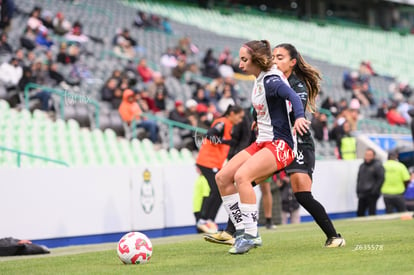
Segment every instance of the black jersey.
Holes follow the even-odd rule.
[[[303,105],[304,110],[306,110],[307,103],[308,99],[308,93],[306,85],[295,75],[291,74],[288,79],[288,81],[292,89],[297,93],[301,100]],[[301,136],[298,132],[297,136],[297,140],[298,146],[299,147],[303,146],[310,147],[314,150],[314,142],[312,137],[310,131],[307,132],[302,135]],[[295,117],[293,113],[291,111],[290,116],[291,121],[295,121]]]

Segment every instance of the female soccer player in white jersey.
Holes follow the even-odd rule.
[[[223,200],[223,205],[235,225],[236,231],[236,241],[228,253],[235,254],[242,254],[248,252],[251,248],[261,245],[261,240],[258,234],[257,222],[258,212],[255,194],[251,182],[260,182],[270,176],[276,171],[284,169],[293,161],[295,153],[296,132],[301,135],[308,131],[309,123],[304,116],[304,111],[300,97],[292,90],[282,72],[277,69],[272,60],[272,51],[268,40],[254,40],[243,44],[239,51],[240,64],[239,68],[244,72],[255,76],[256,78],[251,97],[252,102],[257,114],[257,122],[258,134],[255,142],[232,158],[216,175],[216,181]],[[289,114],[290,108],[293,109],[295,121],[290,121]]]
[[[311,214],[315,221],[326,235],[327,239],[325,243],[325,247],[339,247],[345,245],[345,240],[336,231],[332,223],[323,206],[313,197],[311,192],[312,180],[312,176],[315,164],[315,152],[314,141],[309,131],[302,135],[298,135],[298,144],[297,155],[295,159],[285,170],[290,177],[292,188],[298,202]],[[294,46],[287,43],[276,45],[273,51],[273,61],[287,78],[292,89],[300,96],[303,106],[311,112],[316,111],[315,100],[319,91],[321,78],[320,73],[306,62]]]

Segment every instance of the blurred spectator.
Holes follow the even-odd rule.
[[[414,145],[414,107],[412,107],[408,112],[408,113],[411,117],[411,122],[410,124],[411,132],[413,143]]]
[[[27,27],[35,33],[37,33],[38,30],[43,24],[40,18],[41,11],[41,7],[35,6],[32,10],[30,14],[30,16],[27,22]]]
[[[159,90],[157,90],[154,99],[154,106],[155,104],[154,112],[162,112],[166,111],[166,101],[165,94],[163,91]]]
[[[6,237],[8,238],[1,238],[0,241],[0,256],[8,256],[27,255],[42,254],[46,254],[50,253],[50,250],[45,246],[32,243],[30,240],[22,240],[10,237]]]
[[[214,56],[214,52],[212,48],[208,48],[206,53],[203,59],[203,70],[202,72],[203,76],[211,78],[217,78],[220,76],[218,70],[218,62],[216,58]]]
[[[28,27],[26,28],[25,28],[24,32],[20,38],[20,43],[22,47],[30,51],[34,50],[36,47],[36,32],[30,28]]]
[[[192,42],[189,36],[186,36],[179,39],[178,43],[178,47],[183,54],[187,56],[190,56],[198,54],[199,50],[197,46],[194,44]]]
[[[169,95],[166,87],[165,84],[165,80],[161,73],[157,72],[154,72],[153,77],[153,81],[148,84],[147,87],[148,92],[150,97],[155,98],[157,94],[163,94],[163,98],[164,98]]]
[[[122,38],[120,38],[118,43],[114,48],[114,53],[119,56],[128,59],[133,59],[135,56],[135,51],[133,47],[129,41]]]
[[[376,209],[377,201],[381,193],[380,190],[382,185],[384,181],[384,168],[380,160],[375,159],[375,152],[372,148],[365,149],[364,161],[359,167],[357,178],[356,193],[357,193],[358,201],[357,216],[365,216],[368,209],[368,215],[376,215]]]
[[[299,204],[296,199],[292,188],[290,182],[290,177],[283,171],[277,174],[277,179],[276,183],[280,190],[280,194],[282,203],[282,209],[281,213],[282,219],[282,224],[287,224],[290,217],[290,224],[295,224],[300,223],[300,215]]]
[[[397,110],[397,105],[396,103],[392,103],[389,107],[389,109],[386,115],[387,120],[390,125],[404,125],[406,124],[406,120],[404,118]]]
[[[345,109],[342,113],[343,115],[349,123],[351,128],[351,131],[356,131],[359,118],[360,106],[360,104],[358,100],[354,98],[355,99],[352,99],[349,105],[349,108]]]
[[[234,71],[232,65],[232,58],[230,57],[227,59],[222,63],[218,66],[218,70],[221,77],[224,78],[233,78],[234,76]]]
[[[136,127],[143,128],[149,133],[150,139],[153,143],[158,143],[158,127],[156,122],[142,118],[142,111],[139,105],[136,100],[134,92],[130,89],[126,89],[123,93],[123,98],[118,110],[123,121],[129,124],[130,126],[133,120],[137,121],[136,122]]]
[[[14,58],[11,58],[10,62],[3,62],[0,66],[0,85],[2,85],[7,88],[11,88],[16,87],[23,75],[23,69],[19,64],[19,62],[17,58],[13,57]]]
[[[206,92],[202,86],[195,91],[193,98],[199,104],[201,104],[207,107],[208,106],[210,102],[206,95]]]
[[[173,32],[172,27],[168,18],[164,17],[163,16],[161,23],[162,28],[165,33],[168,34],[172,34]]]
[[[138,45],[137,41],[130,36],[130,32],[128,28],[123,28],[125,29],[120,30],[118,34],[116,34],[113,40],[113,45],[115,46],[125,42],[126,41],[128,41],[131,46],[134,47]]]
[[[171,74],[177,79],[181,81],[181,80],[187,69],[187,67],[186,62],[184,58],[178,58],[177,66],[173,68]]]
[[[68,48],[66,43],[61,43],[60,45],[58,55],[57,53],[56,61],[63,64],[73,64],[78,60],[79,56],[79,48],[76,44],[72,44]]]
[[[345,120],[342,125],[342,130],[338,136],[337,137],[337,147],[339,155],[339,159],[347,160],[351,160],[356,159],[356,138],[352,135],[351,131],[351,126],[349,122]]]
[[[394,82],[389,85],[388,89],[390,93],[392,98],[394,98],[395,94],[400,94],[402,95],[404,99],[409,99],[412,94],[413,94],[413,90],[410,86],[407,81],[399,81],[395,82]]]
[[[8,33],[11,23],[15,10],[15,5],[14,0],[4,0],[2,1],[1,2],[1,12],[2,14],[0,24],[0,29],[4,30],[4,32]]]
[[[232,58],[231,51],[229,47],[226,47],[222,50],[224,51],[220,53],[218,60],[218,64],[220,65],[228,62],[229,58],[230,59],[232,63]]]
[[[338,107],[333,98],[334,97],[329,96],[328,97],[327,96],[323,102],[322,101],[321,108],[322,108],[327,110],[331,112],[331,114],[335,117],[337,116],[339,112]]]
[[[54,43],[52,39],[49,36],[47,28],[43,26],[41,26],[38,30],[35,41],[36,41],[36,44],[41,47],[46,49],[50,49],[50,48]]]
[[[360,64],[359,71],[361,75],[363,75],[376,76],[377,74],[374,70],[372,66],[370,61],[362,61]]]
[[[167,68],[173,68],[177,66],[177,58],[174,53],[174,49],[169,47],[161,56],[160,61],[160,65]]]
[[[3,56],[11,55],[13,53],[13,49],[11,45],[8,42],[8,38],[7,33],[3,32],[0,35],[0,57]]]
[[[82,26],[80,22],[76,21],[73,25],[71,31],[65,34],[65,38],[68,42],[72,42],[77,43],[80,45],[87,43],[89,40],[88,36],[84,35],[82,30]]]
[[[381,188],[381,192],[383,196],[387,214],[393,213],[395,209],[397,213],[406,211],[405,201],[403,196],[407,185],[410,180],[410,174],[406,166],[398,160],[398,152],[394,151],[390,151],[388,155],[388,160],[384,162],[383,166],[385,170],[385,178],[383,184]]]
[[[380,106],[377,109],[376,117],[379,118],[386,119],[386,116],[388,112],[388,101],[384,99],[383,99]]]
[[[345,90],[347,90],[352,91],[353,95],[353,97],[357,98],[363,106],[368,106],[373,105],[375,104],[371,90],[370,92],[369,78],[365,76],[361,76],[358,72],[354,71],[350,72],[348,72],[344,73],[343,86]]]
[[[403,81],[401,83],[400,81],[399,88],[399,92],[403,94],[403,96],[407,99],[413,94],[413,90],[408,83],[409,82]]]
[[[156,107],[154,98],[149,96],[149,93],[146,87],[144,85],[143,89],[139,92],[142,101],[145,101],[146,107],[147,105],[147,110],[144,110],[148,112],[152,112],[154,113],[159,111]]]
[[[62,36],[66,34],[70,31],[72,27],[70,22],[67,20],[66,20],[64,15],[62,12],[58,12],[52,22],[53,30],[55,34]]]
[[[142,11],[137,11],[137,13],[134,20],[134,26],[141,28],[146,28],[150,26],[149,20],[146,13]]]
[[[185,107],[182,101],[177,100],[176,102],[175,100],[175,107],[169,114],[169,119],[175,121],[194,126],[197,126],[197,123],[195,117],[191,116],[192,117],[187,116],[186,112],[185,111]]]
[[[315,112],[311,121],[311,127],[314,133],[314,137],[319,141],[328,141],[329,139],[329,130],[327,124],[328,120],[326,114],[324,113]]]
[[[141,78],[144,83],[147,83],[153,80],[153,70],[147,66],[147,62],[146,58],[142,58],[139,62],[137,66],[137,70],[138,74]]]
[[[414,167],[410,167],[409,169],[410,175],[410,180],[407,186],[406,190],[404,194],[405,203],[406,205],[407,211],[414,211]]]
[[[175,108],[171,111],[170,112],[168,118],[171,120],[193,126],[197,126],[197,118],[193,115],[192,114],[188,115],[185,111],[185,107],[182,101],[176,101],[175,104]],[[191,130],[180,128],[178,128],[178,132],[181,140],[185,141],[185,145],[188,149],[192,150],[195,149],[193,138],[193,133]]]
[[[233,98],[232,99],[232,94],[231,85],[227,84],[226,84],[221,98],[218,102],[218,111],[224,113],[227,109],[229,105],[235,105],[235,102]]]
[[[103,87],[102,87],[100,92],[101,96],[101,100],[112,103],[112,107],[113,106],[117,104],[114,104],[115,94],[115,92],[118,87],[118,80],[115,78],[109,78]]]
[[[198,176],[195,182],[193,189],[193,213],[195,217],[196,224],[198,223],[201,217],[201,211],[203,200],[204,200],[209,196],[210,192],[210,188],[208,183],[206,179],[202,174],[199,168],[196,165],[196,169]],[[197,233],[202,233],[203,231],[197,228]]]
[[[44,10],[41,15],[41,19],[43,26],[47,28],[49,30],[53,30],[53,17],[52,12],[48,10]]]

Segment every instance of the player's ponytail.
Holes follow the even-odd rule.
[[[283,48],[289,52],[291,59],[296,59],[296,64],[293,69],[293,73],[301,80],[304,82],[308,91],[308,103],[307,110],[311,112],[316,112],[316,98],[318,94],[320,89],[321,73],[315,68],[308,64],[297,50],[293,45],[287,43],[283,43],[276,46],[275,48]]]

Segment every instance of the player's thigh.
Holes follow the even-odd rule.
[[[226,163],[223,167],[216,175],[216,180],[218,184],[220,183],[227,182],[231,181],[232,183],[234,180],[234,176],[237,170],[241,167],[244,162],[252,156],[244,150],[243,150],[238,153]]]
[[[250,182],[258,180],[263,180],[264,178],[269,176],[275,172],[277,168],[276,158],[269,148],[264,148],[259,151],[246,160],[240,167],[235,175],[236,183],[238,180],[243,182],[246,181]]]
[[[311,191],[312,181],[310,177],[307,173],[298,172],[290,175],[290,178],[292,189],[294,193],[299,192],[309,192]]]

